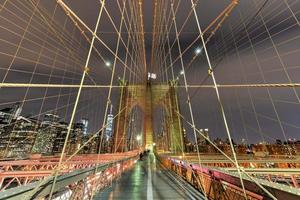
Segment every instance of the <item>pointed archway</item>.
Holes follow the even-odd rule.
[[[127,136],[128,118],[132,111],[133,107],[138,105],[144,113],[144,120],[143,147],[146,149],[153,149],[154,141],[153,124],[153,120],[155,116],[153,116],[153,110],[158,106],[163,106],[166,112],[165,119],[167,122],[170,129],[168,133],[169,134],[168,138],[171,138],[167,142],[166,146],[170,149],[167,149],[171,151],[179,152],[183,151],[183,129],[182,125],[181,120],[178,114],[180,112],[177,93],[176,84],[175,82],[171,82],[168,84],[152,84],[148,81],[146,85],[128,85],[124,84],[120,91],[119,112],[120,112],[117,118],[116,118],[112,151],[115,152],[122,152],[127,151],[127,146],[126,141]]]

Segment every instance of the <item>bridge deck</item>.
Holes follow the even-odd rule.
[[[134,168],[129,171],[122,176],[119,180],[112,184],[112,187],[108,188],[101,192],[96,194],[94,199],[127,199],[125,200],[132,199],[130,200],[149,199],[190,199],[188,195],[182,190],[180,186],[171,179],[166,173],[165,169],[162,168],[156,159],[154,155],[150,153],[150,156],[144,157],[142,161],[138,161]]]

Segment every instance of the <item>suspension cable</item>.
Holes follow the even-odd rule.
[[[201,39],[203,47],[206,57],[208,64],[209,70],[211,74],[212,79],[215,86],[215,90],[220,107],[222,114],[222,118],[223,116],[224,123],[231,148],[235,162],[239,175],[242,187],[244,194],[245,199],[247,199],[247,195],[245,189],[244,184],[237,159],[236,153],[232,142],[231,136],[227,122],[226,116],[225,113],[221,99],[219,93],[219,91],[214,74],[210,60],[207,50],[206,45],[202,32],[198,18],[198,16],[195,7],[197,6],[194,4],[194,0],[191,0],[192,7],[194,12],[194,14]],[[238,1],[239,0],[234,0],[237,5]],[[194,122],[193,125],[194,127]]]

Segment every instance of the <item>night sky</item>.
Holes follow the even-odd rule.
[[[300,2],[296,0],[268,0],[248,0],[241,1],[207,44],[207,48],[218,84],[290,83],[300,83],[300,23]],[[79,84],[83,68],[88,52],[89,44],[60,6],[54,1],[43,0],[21,1],[8,1],[0,0],[0,79],[2,83]],[[277,139],[294,138],[300,139],[300,109],[299,102],[300,89],[293,88],[220,88],[220,94],[231,133],[235,141],[240,142],[244,139],[251,143],[262,141],[273,142]],[[46,112],[57,112],[64,121],[69,121],[77,92],[77,88],[32,88],[0,88],[0,108],[10,106],[15,102],[23,103],[23,116],[29,115],[41,119]],[[209,128],[211,138],[227,138],[214,88],[189,88],[196,128]],[[102,125],[108,89],[85,88],[82,92],[75,119],[88,118],[90,122],[89,132],[93,133]],[[94,50],[89,65],[90,71],[84,84],[109,85],[111,74],[111,66],[106,66],[105,62],[113,63],[114,56],[97,40],[94,45],[104,59],[102,59]],[[201,40],[197,40],[183,56],[188,85],[212,84],[211,78],[207,76],[208,64],[203,50],[194,62],[187,67],[197,48],[202,46]],[[152,33],[153,25],[153,0],[144,0],[143,9],[147,71],[158,74],[155,83],[166,82],[165,78],[166,74],[161,73],[161,66],[151,66]],[[66,0],[65,2],[93,31],[100,8],[99,1]],[[196,8],[200,24],[203,29],[218,16],[231,1],[200,0]],[[97,34],[114,52],[117,44],[117,34],[107,14],[103,12]],[[179,38],[182,50],[186,48],[199,34],[193,13],[183,28]],[[174,6],[179,5],[176,17],[177,26],[181,28],[191,9],[191,3],[187,0],[176,0]],[[116,0],[106,2],[106,8],[117,28],[120,24],[121,12]],[[187,102],[187,94],[181,86],[178,90],[181,111],[186,120],[191,121]],[[155,134],[161,131],[160,107],[155,108],[153,117]],[[113,85],[118,85],[118,77],[122,77],[124,65],[117,60]],[[180,76],[181,66],[179,60],[172,65],[175,75],[179,77],[179,85],[184,86],[183,78]],[[118,113],[118,88],[113,88],[111,101],[114,106],[114,114]],[[134,78],[127,72],[124,78],[131,83],[141,83],[142,74]],[[120,44],[118,55],[125,62],[126,49],[124,44]],[[137,129],[142,130],[142,113],[138,110]],[[173,24],[170,29],[169,38],[172,44],[176,37]],[[172,59],[178,58],[179,53],[176,42],[172,51]],[[121,34],[125,44],[128,39],[128,31],[123,27]],[[184,122],[189,138],[193,138],[192,129]],[[170,2],[166,1],[166,8],[170,13]],[[132,63],[127,64],[132,70],[136,69]],[[93,36],[86,31],[89,40]],[[126,10],[130,13],[128,0]],[[167,76],[171,77],[170,67]]]

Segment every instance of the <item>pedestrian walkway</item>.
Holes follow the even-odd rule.
[[[122,175],[122,176],[119,180],[112,184],[112,187],[106,189],[96,194],[94,199],[102,200],[106,199],[127,200],[141,200],[164,199],[170,199],[174,200],[179,199],[190,199],[176,182],[166,175],[166,170],[162,168],[156,159],[153,153],[149,153],[149,155],[143,158],[143,160],[137,162],[134,168]]]

